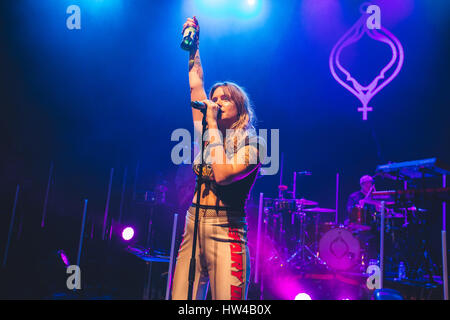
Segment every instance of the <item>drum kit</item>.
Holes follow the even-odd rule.
[[[294,172],[292,191],[287,191],[288,187],[283,185],[281,171],[277,198],[264,198],[261,193],[258,227],[258,238],[262,235],[262,257],[269,266],[280,270],[285,268],[301,274],[309,279],[325,279],[324,274],[334,276],[328,279],[345,279],[345,282],[369,287],[369,278],[376,264],[384,280],[428,288],[434,288],[442,278],[445,297],[448,286],[446,250],[442,249],[442,277],[439,276],[438,267],[432,260],[432,238],[436,237],[435,213],[441,213],[444,227],[442,231],[441,248],[446,248],[445,225],[445,203],[450,201],[450,189],[446,184],[446,175],[450,176],[450,166],[445,166],[435,158],[377,166],[376,175],[385,190],[377,192],[374,188],[349,211],[345,224],[338,224],[338,215],[336,209],[323,208],[315,201],[296,196],[296,175],[312,175],[308,172]],[[442,177],[442,187],[438,186]]]
[[[369,241],[376,237],[379,224],[379,213],[368,213],[364,206],[355,206],[349,215],[348,224],[344,225],[337,223],[336,210],[320,207],[318,202],[302,198],[290,199],[283,197],[283,192],[287,190],[286,186],[280,185],[279,198],[264,198],[264,218],[266,234],[271,241],[273,249],[269,260],[300,270],[314,266],[337,272],[364,273],[371,259],[377,259],[376,253],[369,252]],[[395,212],[387,207],[386,212],[386,225],[392,228],[387,231],[392,231],[395,226],[403,225],[405,214]],[[367,200],[368,204],[379,206],[382,201]],[[392,202],[386,202],[389,206]]]

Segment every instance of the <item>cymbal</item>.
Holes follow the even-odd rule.
[[[366,200],[361,200],[366,204],[378,206],[381,206],[381,202],[383,201],[379,200],[365,199]],[[385,206],[394,205],[395,203],[395,201],[385,201]]]
[[[386,218],[390,219],[391,218],[400,218],[404,219],[405,217],[405,215],[401,213],[391,212],[393,213],[388,213],[386,217]]]
[[[360,232],[369,231],[371,230],[371,227],[367,225],[352,223],[351,222],[348,226],[349,229],[355,231],[362,231]]]
[[[334,209],[323,208],[315,207],[317,208],[313,208],[303,209],[304,212],[308,212],[321,213],[334,213],[337,211]]]
[[[292,199],[280,198],[276,198],[274,199],[270,199],[275,201],[289,203],[295,202],[298,205],[311,205],[313,206],[318,205],[318,202],[313,201],[302,198],[303,199]],[[267,199],[269,200],[269,198],[265,198],[263,199]]]
[[[295,199],[298,206],[299,205],[318,205],[318,202],[317,202],[310,200],[308,200],[303,198],[301,199]]]
[[[366,204],[372,205],[381,206],[381,201],[374,200],[370,199],[363,199],[362,201]]]
[[[406,209],[406,210],[416,212],[424,212],[428,211],[426,209],[418,208],[414,206],[411,207],[407,208]]]

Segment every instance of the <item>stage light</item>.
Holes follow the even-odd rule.
[[[242,19],[250,19],[255,18],[259,16],[263,13],[264,9],[264,5],[262,1],[260,0],[246,0],[241,3],[241,7],[237,10],[236,14]]]
[[[60,255],[61,258],[66,267],[68,267],[70,264],[70,262],[67,256],[67,255],[64,250],[63,251],[62,249],[57,251],[57,254]]]
[[[240,27],[244,27],[260,25],[265,22],[269,12],[269,0],[236,0],[232,1],[218,0],[213,1],[209,0],[185,0],[183,4],[183,10],[187,16],[192,15],[192,12],[196,12],[200,20],[200,24],[208,27],[210,26],[216,29],[221,27],[228,31],[237,29],[236,23]]]
[[[294,300],[312,300],[310,296],[311,295],[309,295],[306,293],[300,293],[296,295]]]
[[[126,241],[128,241],[132,239],[134,235],[134,229],[131,227],[127,227],[123,229],[122,234],[122,238]]]

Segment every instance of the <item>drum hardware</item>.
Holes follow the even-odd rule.
[[[331,209],[323,208],[315,207],[317,208],[304,209],[303,211],[307,213],[309,212],[316,213],[335,213],[336,211],[335,209]]]
[[[313,258],[313,261],[317,261],[320,265],[326,266],[326,263],[320,258],[318,254],[314,253],[307,245],[303,245],[295,252],[291,256],[287,261],[288,265],[289,264],[293,261],[292,260],[296,258],[299,253],[303,254],[302,255],[301,260],[304,264],[302,266],[306,265],[305,260],[305,250],[308,255],[308,258],[310,262]]]
[[[320,215],[318,214],[315,217],[314,239],[313,246],[314,252],[306,243],[306,235],[307,233],[305,229],[305,217],[309,216],[308,212],[312,213],[319,213],[325,208],[320,208],[316,211],[312,210],[314,209],[304,209],[303,212],[297,212],[298,216],[300,216],[300,240],[297,241],[297,247],[295,252],[288,258],[287,263],[289,264],[300,255],[303,267],[309,263],[316,262],[319,264],[326,266],[326,264],[319,256],[316,252],[318,252],[318,245],[319,219]],[[307,255],[308,261],[305,260],[306,257],[305,254]],[[329,208],[325,210],[330,210]],[[306,210],[310,210],[306,212]]]
[[[313,173],[307,171],[303,171],[299,172],[294,171],[293,176],[293,182],[292,191],[290,192],[292,196],[292,198],[296,198],[296,188],[297,182],[296,184],[297,176],[298,175],[302,175],[309,176]]]
[[[298,197],[293,197],[294,193],[287,191],[287,186],[280,184],[278,188],[280,197],[274,199],[264,198],[266,204],[264,209],[271,232],[273,244],[284,249],[278,251],[271,257],[271,261],[284,261],[293,266],[301,268],[308,265],[315,264],[325,266],[329,269],[341,272],[357,272],[355,268],[359,265],[362,270],[369,258],[364,249],[364,244],[375,237],[369,231],[375,231],[379,221],[376,213],[368,215],[364,207],[355,208],[354,212],[350,215],[350,225],[345,227],[329,222],[319,221],[329,213],[336,213],[336,209],[321,208],[317,202]],[[412,202],[407,203],[410,210],[404,210],[398,206],[398,197],[391,192],[381,191],[376,191],[371,193],[373,197],[365,199],[364,204],[372,205],[378,208],[383,200],[386,206],[397,205],[394,209],[386,208],[386,226],[385,231],[392,234],[408,224],[408,215],[420,211],[414,210]],[[286,191],[292,195],[292,199],[288,199],[283,195]],[[327,241],[332,243],[326,248]],[[394,235],[391,242],[395,242]],[[292,231],[296,232],[294,237]],[[405,218],[405,223],[401,220]],[[283,256],[288,258],[283,260]]]
[[[279,198],[277,199],[273,199],[273,204],[272,204],[275,210],[275,212],[288,211],[293,212],[297,212],[302,211],[304,207],[309,206],[317,206],[318,204],[319,203],[311,200],[303,199],[289,199]]]
[[[283,193],[288,190],[288,187],[285,185],[280,185],[282,184],[278,185],[278,198],[283,199],[284,197]]]
[[[274,207],[275,211],[279,212],[282,211],[296,211],[297,208],[296,199],[285,199],[281,198],[283,199],[274,199]]]
[[[364,200],[364,204],[375,206],[377,210],[372,214],[368,214],[364,206],[355,209],[353,213],[349,215],[350,224],[346,227],[320,220],[328,213],[336,213],[334,209],[320,208],[317,202],[307,200],[297,196],[294,191],[287,191],[287,186],[280,186],[279,191],[281,195],[276,199],[270,199],[274,202],[267,210],[277,225],[277,242],[292,241],[286,238],[285,227],[294,227],[299,234],[294,243],[296,249],[289,251],[288,259],[283,259],[277,254],[276,258],[287,263],[291,267],[298,269],[314,264],[326,267],[326,269],[344,275],[368,277],[364,272],[370,258],[377,258],[375,241],[380,234],[380,217],[379,209],[382,200],[385,206],[384,225],[383,235],[389,234],[387,242],[388,259],[392,253],[391,259],[386,265],[395,271],[398,261],[406,261],[410,271],[421,273],[427,273],[431,276],[437,274],[436,265],[431,261],[429,244],[421,240],[425,221],[428,215],[427,210],[416,207],[418,197],[422,200],[430,198],[445,201],[449,199],[450,189],[445,184],[443,188],[425,189],[409,189],[405,181],[404,190],[382,191],[371,192],[371,197]],[[405,177],[412,179],[430,176],[436,176],[438,170],[434,169],[424,171],[424,168],[403,168],[403,163],[400,167],[390,166],[386,168],[379,168],[379,175],[384,177],[384,172],[390,172],[390,176],[399,182]],[[282,192],[286,192],[293,199],[285,199]],[[410,257],[407,249],[412,249],[415,253]],[[366,248],[369,244],[375,251]],[[433,160],[435,168],[438,163]],[[446,173],[450,175],[448,168]]]
[[[318,204],[319,203],[311,200],[309,200],[302,198],[300,199],[295,199],[297,206],[297,208],[305,206],[317,206]]]
[[[264,198],[264,212],[266,216],[267,226],[269,230],[271,241],[277,243],[283,247],[283,252],[276,250],[269,259],[271,261],[278,261],[280,254],[287,254],[287,258],[286,262],[289,264],[301,257],[302,264],[314,262],[325,265],[324,261],[318,257],[319,223],[319,214],[336,213],[334,209],[315,207],[318,206],[318,202],[302,198],[287,199],[283,197],[283,192],[287,191],[287,186],[281,185],[278,186],[279,193],[279,197],[274,199],[270,198]],[[306,228],[311,218],[315,219],[314,230],[309,235]],[[314,239],[307,239],[310,235],[314,235]]]

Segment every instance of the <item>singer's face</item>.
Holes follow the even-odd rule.
[[[227,88],[222,87],[218,87],[214,92],[211,100],[220,106],[221,112],[220,119],[219,117],[218,122],[226,126],[230,126],[237,121],[238,117],[238,111],[236,106],[229,93]]]

